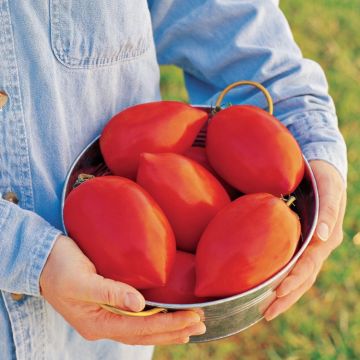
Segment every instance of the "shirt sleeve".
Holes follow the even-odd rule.
[[[278,1],[262,0],[239,1],[235,0],[154,0],[148,2],[151,13],[158,59],[160,64],[174,64],[184,69],[185,81],[191,103],[214,105],[220,91],[233,82],[241,80],[250,80],[259,82],[269,90],[274,102],[274,115],[288,127],[299,143],[305,156],[309,160],[321,159],[335,166],[345,181],[347,174],[346,146],[338,127],[338,122],[333,102],[328,93],[328,85],[323,71],[317,63],[304,58],[294,40],[287,21],[278,6]],[[224,102],[253,104],[265,108],[266,100],[262,94],[250,87],[233,89],[226,98]]]
[[[17,205],[1,199],[0,202],[0,252],[1,256],[0,265],[0,289],[5,291],[36,296],[40,296],[39,281],[41,273],[47,258],[57,238],[62,232],[53,227],[34,212],[22,209]]]

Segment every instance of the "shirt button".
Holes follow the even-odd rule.
[[[10,191],[8,192],[7,192],[2,196],[4,200],[11,202],[15,204],[18,204],[19,201],[17,196],[14,192]]]
[[[10,295],[13,300],[16,301],[21,301],[24,297],[24,295],[23,294],[11,293]]]
[[[0,109],[4,107],[8,100],[8,95],[4,92],[0,90]]]

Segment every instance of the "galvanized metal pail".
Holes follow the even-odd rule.
[[[295,255],[285,267],[271,278],[254,288],[241,294],[210,302],[191,304],[169,304],[146,301],[147,308],[159,308],[171,311],[183,309],[201,309],[204,313],[205,324],[207,328],[206,334],[191,337],[189,342],[201,342],[219,339],[235,334],[247,328],[261,320],[266,309],[275,298],[275,289],[291,270],[308,245],[314,233],[317,220],[319,203],[316,182],[308,162],[305,159],[305,175],[301,183],[294,193],[296,200],[295,210],[300,217],[302,237]],[[62,198],[62,209],[66,198],[80,174],[85,173],[97,176],[107,175],[108,171],[99,148],[99,138],[95,138],[81,153],[73,163],[66,178]],[[205,134],[203,130],[195,142],[196,145],[205,145]],[[207,110],[212,110],[207,107],[197,106]]]

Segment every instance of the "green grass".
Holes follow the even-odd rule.
[[[349,169],[348,202],[344,228],[345,236],[342,246],[335,251],[325,264],[315,286],[294,306],[286,313],[268,324],[264,321],[239,334],[226,339],[209,343],[157,347],[153,360],[180,360],[184,359],[199,360],[207,359],[222,360],[248,359],[253,360],[284,360],[325,360],[360,359],[360,246],[352,239],[360,230],[360,208],[359,204],[360,184],[360,103],[360,38],[359,34],[360,12],[360,0],[318,0],[314,1],[294,0],[281,0],[281,6],[289,21],[296,40],[306,57],[315,60],[320,63],[326,72],[330,87],[330,92],[334,99],[337,109],[340,127],[348,146]],[[167,99],[187,100],[182,74],[179,69],[170,66],[162,68],[161,82],[163,96]]]
[[[344,228],[345,237],[342,246],[335,251],[325,264],[315,286],[294,306],[286,313],[270,323],[264,321],[239,334],[224,340],[208,343],[157,347],[153,360],[204,359],[229,360],[242,359],[260,360],[264,359],[275,360],[331,360],[360,359],[360,246],[353,238],[360,230],[360,174],[358,170],[360,166],[360,104],[359,98],[360,70],[360,38],[359,34],[360,16],[360,0],[318,0],[314,1],[294,0],[281,0],[281,6],[289,21],[295,37],[305,56],[319,62],[326,72],[330,86],[330,92],[337,106],[340,127],[348,146],[349,169],[348,204]],[[161,76],[162,92],[165,98],[187,101],[181,70],[173,67],[163,67]]]
[[[165,100],[176,100],[181,101],[188,102],[188,98],[184,83],[184,81],[181,69],[174,66],[161,66],[161,73],[160,78],[162,98]]]

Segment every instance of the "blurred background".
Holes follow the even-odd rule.
[[[349,164],[348,185],[348,204],[344,227],[344,243],[331,256],[325,264],[315,285],[303,298],[286,313],[269,323],[264,320],[245,331],[229,338],[208,343],[157,347],[154,360],[207,359],[224,360],[246,359],[257,360],[267,359],[274,360],[331,360],[360,359],[360,195],[360,103],[359,99],[360,93],[360,0],[280,0],[280,6],[286,15],[294,34],[295,39],[303,52],[304,56],[320,63],[326,72],[330,87],[330,92],[336,104],[339,120],[339,125],[347,143]],[[188,101],[181,71],[174,67],[162,67],[161,72],[162,92],[164,99]]]

